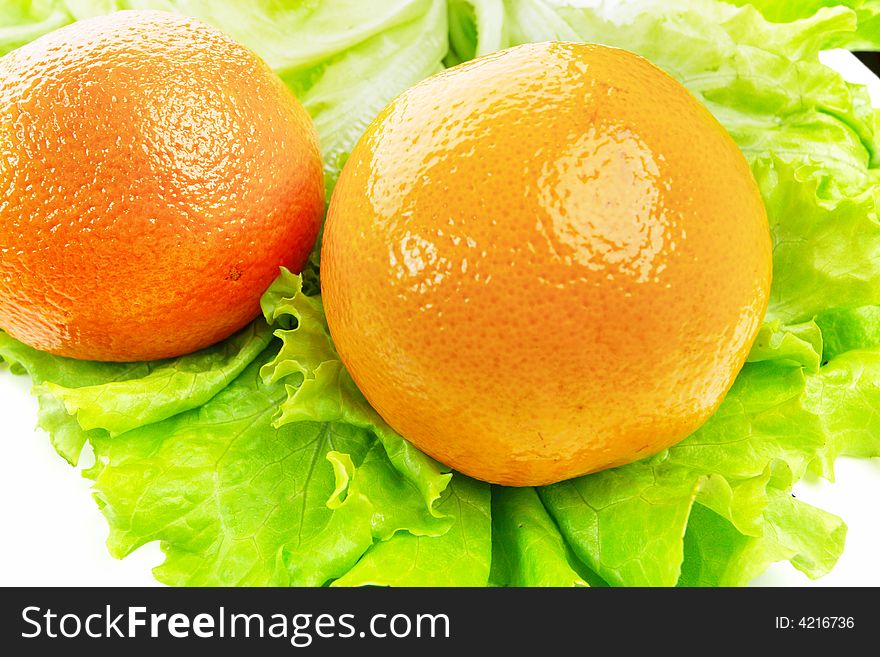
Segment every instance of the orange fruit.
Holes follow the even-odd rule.
[[[126,11],[73,24],[30,43],[0,60],[0,270],[0,326],[17,339],[39,349],[74,358],[119,361],[145,360],[185,354],[217,342],[249,323],[259,313],[259,298],[283,265],[299,271],[313,245],[324,209],[322,171],[316,133],[309,117],[278,77],[255,55],[214,28],[188,18],[160,12]]]
[[[322,248],[322,284],[328,324],[341,358],[365,396],[389,424],[426,453],[469,476],[506,485],[541,485],[621,464],[661,451],[691,433],[714,412],[743,364],[765,312],[771,278],[771,244],[766,212],[746,161],[726,131],[684,87],[645,59],[623,50],[588,44],[544,43],[517,47],[451,68],[406,91],[384,109],[353,150],[331,199]]]

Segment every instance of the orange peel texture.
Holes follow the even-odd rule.
[[[195,20],[162,12],[126,11],[73,24],[30,43],[0,60],[0,302],[0,327],[24,343],[52,353],[82,359],[130,361],[176,356],[211,345],[246,325],[259,313],[259,298],[283,265],[297,272],[304,265],[317,234],[324,208],[320,153],[311,119],[282,82],[256,55],[215,29]]]
[[[475,478],[513,486],[546,484],[640,459],[670,446],[694,431],[715,411],[742,366],[765,313],[771,279],[771,242],[765,209],[746,161],[726,131],[683,86],[646,60],[623,50],[588,44],[546,43],[521,46],[468,62],[427,79],[396,98],[371,125],[346,164],[331,200],[322,249],[322,283],[328,324],[342,360],[369,401],[394,429],[437,460]]]

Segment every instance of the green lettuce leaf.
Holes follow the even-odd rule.
[[[181,585],[322,585],[344,574],[376,540],[390,540],[398,531],[426,537],[443,535],[454,521],[425,502],[425,491],[443,492],[448,474],[420,486],[419,471],[399,473],[373,428],[340,421],[277,421],[276,416],[289,394],[283,383],[265,383],[260,371],[278,356],[280,344],[267,345],[271,330],[263,321],[209,351],[170,361],[131,365],[82,362],[56,358],[31,349],[0,333],[0,354],[7,361],[25,368],[37,382],[44,413],[59,418],[79,449],[90,440],[97,461],[87,474],[95,480],[95,495],[111,528],[108,546],[112,555],[121,558],[149,541],[161,540],[167,560],[155,570],[160,581]],[[116,401],[106,426],[124,415],[127,428],[118,433],[78,425],[85,418],[102,417],[108,398]],[[192,385],[180,399],[198,403],[172,403],[165,390],[180,371]],[[76,413],[64,407],[70,399],[77,399]],[[314,346],[302,341],[297,346],[306,353]],[[284,280],[299,281],[285,272]],[[488,564],[489,548],[482,555]],[[107,398],[95,393],[106,389]],[[86,383],[77,389],[71,382]]]
[[[39,403],[38,426],[47,432],[56,451],[72,465],[76,465],[84,446],[89,438],[101,435],[100,429],[85,433],[75,420],[67,412],[62,402],[38,386],[49,379],[61,385],[94,385],[124,377],[126,372],[134,370],[136,366],[99,363],[86,363],[55,357],[33,349],[15,340],[0,330],[0,360],[9,365],[12,372],[29,375],[35,385],[32,390],[36,395]]]
[[[788,492],[793,481],[791,470],[779,462],[772,462],[765,476],[746,483],[761,522],[756,531],[746,531],[724,510],[720,510],[703,498],[693,507],[684,541],[685,555],[678,586],[744,586],[774,562],[786,560],[813,580],[827,574],[833,567],[843,549],[846,527],[840,518],[797,500]]]
[[[437,504],[437,510],[453,519],[453,524],[440,536],[418,536],[411,533],[399,533],[387,541],[377,542],[351,570],[334,583],[340,586],[485,586],[489,579],[491,559],[490,491],[487,484],[456,474]]]
[[[682,468],[658,468],[649,459],[630,466],[610,470],[541,488],[540,497],[575,553],[604,580],[612,585],[657,586],[672,586],[678,580],[683,548],[682,542],[690,511],[698,489],[698,481]]]
[[[786,361],[793,366],[800,366],[811,372],[817,371],[821,365],[824,338],[822,330],[814,320],[794,325],[784,325],[778,320],[763,323],[752,347],[748,358],[748,362],[776,361],[781,363]]]
[[[822,332],[823,338],[823,356],[826,361],[848,351],[853,350],[880,346],[880,306],[864,306],[864,307],[832,309],[819,315],[816,319],[817,324]]]
[[[492,583],[497,586],[547,586],[564,587],[589,585],[585,576],[581,574],[583,568],[562,536],[534,488],[519,488],[492,486]]]
[[[127,378],[137,370],[129,369],[122,379],[113,381],[102,380],[99,385],[68,387],[49,381],[37,388],[37,393],[50,395],[62,402],[68,414],[75,417],[83,430],[105,429],[112,437],[138,427],[165,419],[182,412],[202,406],[227,386],[267,347],[272,338],[271,328],[264,322],[257,321],[217,346],[173,360],[144,363],[136,377]]]
[[[777,522],[769,524],[766,535],[755,537],[742,534],[726,519],[700,504],[693,507],[684,542],[686,555],[678,586],[743,586],[759,575],[772,563],[786,560],[813,579],[823,576],[833,567],[843,548],[847,528],[839,518],[802,502],[781,491],[771,490],[768,516]]]
[[[755,7],[769,20],[776,23],[784,23],[809,17],[825,7],[845,6],[854,10],[858,17],[859,29],[846,38],[841,35],[833,42],[829,44],[854,50],[872,50],[880,48],[880,3],[876,0],[798,0],[794,3],[790,0],[730,0],[732,4],[743,5],[747,4]]]
[[[328,461],[328,455],[342,452],[350,458],[363,459],[368,442],[364,431],[345,425],[300,423],[273,430],[272,418],[285,394],[282,386],[264,387],[258,373],[265,354],[208,403],[196,410],[115,437],[93,441],[97,462],[93,472],[96,497],[112,529],[107,543],[112,555],[121,558],[146,542],[162,540],[167,560],[155,570],[157,578],[167,583],[181,585],[320,585],[343,574],[372,543],[371,526],[372,506],[363,494],[350,494],[338,505],[340,475]]]
[[[58,3],[51,0],[4,2],[0,7],[0,56],[70,22],[70,14]]]
[[[276,330],[276,335],[282,339],[283,345],[277,356],[263,368],[263,375],[269,383],[285,381],[289,397],[281,404],[275,426],[302,421],[338,421],[371,430],[377,435],[394,466],[417,486],[430,508],[447,484],[451,475],[443,473],[443,466],[418,450],[392,430],[364,398],[343,366],[332,342],[326,322],[320,297],[310,297],[302,294],[301,279],[283,270],[281,275],[269,289],[264,298],[263,305],[267,318],[293,328]]]
[[[830,478],[833,478],[833,463],[839,454],[867,458],[880,456],[880,347],[873,348],[846,352],[830,361],[818,375],[809,378],[807,384],[807,396],[808,408],[820,418],[823,429],[828,438],[814,465],[814,469]]]
[[[27,347],[0,331],[0,358],[15,364],[30,375],[40,404],[39,426],[50,433],[56,450],[74,466],[87,439],[115,435],[201,406],[222,390],[265,349],[272,337],[271,328],[264,322],[258,321],[218,345],[178,359],[140,363],[99,363],[55,357]]]
[[[774,240],[774,275],[768,319],[789,322],[808,321],[817,315],[834,308],[849,308],[878,303],[880,299],[880,222],[877,218],[878,187],[869,184],[861,193],[846,196],[820,188],[829,172],[818,173],[816,168],[805,165],[796,168],[790,164],[762,160],[752,166],[768,207],[774,209],[770,219]]]

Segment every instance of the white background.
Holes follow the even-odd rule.
[[[39,586],[62,585],[144,586],[157,585],[149,570],[163,561],[157,544],[146,545],[122,561],[111,559],[104,545],[108,529],[91,496],[88,481],[55,453],[46,434],[35,429],[38,404],[29,394],[29,379],[0,371],[0,452],[3,458],[0,474],[0,586]],[[880,586],[880,528],[877,507],[880,496],[880,460],[859,461],[843,458],[836,465],[837,483],[811,481],[799,483],[794,490],[800,499],[841,516],[849,526],[845,552],[832,574],[813,583],[787,563],[777,564],[753,583],[761,585],[807,585]],[[823,53],[823,60],[845,74],[852,81],[873,84],[874,103],[880,106],[880,82],[846,52]],[[91,454],[85,453],[81,465],[89,466]]]

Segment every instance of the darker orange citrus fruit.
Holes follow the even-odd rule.
[[[283,265],[299,271],[315,240],[323,210],[323,180],[315,130],[308,115],[274,73],[256,55],[218,31],[194,20],[161,12],[123,12],[79,22],[38,39],[0,60],[0,305],[0,328],[33,347],[73,358],[124,361],[170,357],[208,346],[249,323],[259,311],[259,297]]]
[[[383,111],[353,150],[331,199],[322,252],[322,281],[328,324],[342,359],[363,393],[388,423],[428,454],[466,474],[509,486],[545,484],[632,461],[659,451],[690,434],[714,412],[742,366],[765,312],[771,278],[771,243],[765,210],[745,159],[727,133],[685,88],[646,60],[622,50],[586,44],[546,43],[518,47],[452,68],[404,92]]]

